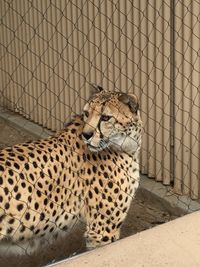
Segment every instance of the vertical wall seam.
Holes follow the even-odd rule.
[[[169,95],[170,101],[170,177],[171,175],[170,180],[174,182],[175,172],[175,153],[174,148],[175,128],[175,0],[170,0],[170,97]]]

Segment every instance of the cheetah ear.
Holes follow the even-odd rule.
[[[130,109],[133,113],[137,113],[137,112],[139,108],[139,104],[137,96],[133,94],[128,94],[122,93],[118,98],[118,100],[127,105],[128,105]]]
[[[90,94],[91,96],[95,94],[99,93],[104,90],[101,86],[95,84],[91,84],[90,87]]]

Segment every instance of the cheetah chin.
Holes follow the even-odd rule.
[[[109,147],[109,142],[107,142],[103,140],[102,139],[99,145],[99,147],[92,146],[91,144],[86,142],[88,149],[92,152],[99,152]]]

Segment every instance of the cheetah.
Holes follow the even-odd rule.
[[[139,154],[143,129],[142,122],[140,117],[138,100],[136,95],[106,91],[99,86],[95,86],[95,91],[84,107],[82,115],[78,115],[60,131],[46,139],[16,145],[0,150],[0,242],[7,241],[27,248],[25,244],[33,240],[41,241],[45,239],[53,240],[59,235],[66,235],[73,223],[77,220],[84,220],[86,227],[85,235],[87,248],[89,249],[107,244],[118,239],[120,235],[120,229],[139,184]]]

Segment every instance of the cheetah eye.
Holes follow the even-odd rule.
[[[111,116],[105,115],[101,115],[101,119],[100,117],[101,121],[106,121],[110,120]]]
[[[87,111],[83,111],[83,113],[85,117],[89,117],[89,112]]]

